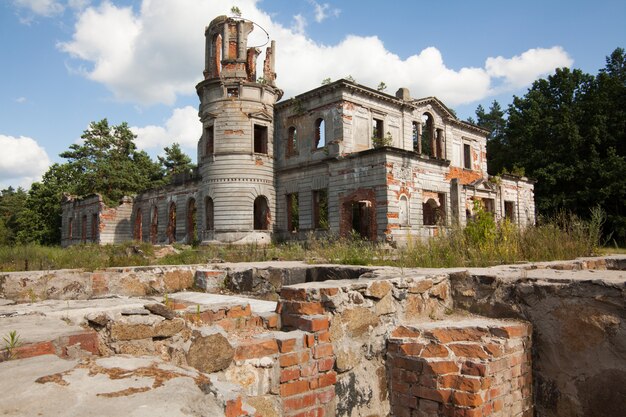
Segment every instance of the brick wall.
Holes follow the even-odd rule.
[[[530,346],[530,325],[526,323],[488,319],[472,319],[440,322],[411,326],[401,326],[393,331],[388,341],[387,360],[388,371],[391,376],[390,395],[392,415],[398,417],[421,416],[425,417],[448,416],[452,417],[533,416]]]

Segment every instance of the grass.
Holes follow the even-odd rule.
[[[120,245],[78,245],[66,249],[33,245],[0,247],[0,271],[12,271],[81,268],[88,270],[102,269],[107,267],[180,264],[202,264],[220,260],[226,262],[254,262],[274,260],[300,260],[312,263],[329,263],[359,265],[387,265],[405,267],[465,267],[515,263],[525,261],[543,261],[569,259],[603,253],[600,249],[600,232],[604,219],[602,211],[596,210],[587,222],[565,212],[549,219],[540,219],[539,225],[520,230],[509,223],[496,224],[491,216],[479,214],[466,228],[441,229],[438,236],[427,241],[415,240],[409,242],[405,248],[394,249],[387,245],[363,241],[353,236],[345,239],[336,237],[312,238],[304,242],[289,242],[264,246],[218,246],[196,247],[175,245],[177,252],[159,258],[155,257],[157,248],[145,243],[132,242]]]

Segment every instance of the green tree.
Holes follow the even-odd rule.
[[[28,196],[25,190],[20,187],[16,191],[12,186],[0,191],[0,244],[14,244],[19,228],[18,219],[25,207],[26,201]]]
[[[504,164],[503,157],[503,149],[506,145],[506,137],[504,133],[506,125],[505,113],[498,102],[494,99],[487,113],[480,104],[475,111],[477,119],[475,124],[490,131],[490,133],[487,138],[487,153],[489,160],[489,169],[491,174],[496,174],[501,172]]]
[[[158,161],[165,171],[168,178],[170,178],[175,175],[183,173],[188,173],[195,168],[195,165],[191,163],[191,158],[182,151],[178,143],[174,143],[169,147],[164,147],[165,157],[158,156]]]
[[[77,195],[101,194],[106,204],[115,206],[123,196],[135,194],[148,188],[163,177],[160,168],[144,151],[138,151],[134,142],[136,137],[130,130],[127,124],[123,123],[117,126],[109,126],[107,118],[97,122],[92,122],[87,130],[82,135],[83,142],[71,145],[69,150],[60,154],[61,157],[66,158],[73,171],[80,173],[75,179],[77,185],[75,191]]]

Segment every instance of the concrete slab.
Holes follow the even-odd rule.
[[[33,358],[0,363],[0,374],[11,378],[0,378],[0,415],[7,416],[103,417],[114,416],[151,417],[159,416],[178,417],[188,416],[223,417],[223,412],[213,395],[205,394],[200,387],[209,381],[196,371],[174,367],[155,358],[119,356],[79,362],[60,359],[55,356],[47,355]]]
[[[174,293],[169,296],[172,299],[189,302],[195,304],[203,305],[224,304],[250,304],[251,310],[253,314],[258,314],[270,312],[274,312],[276,308],[277,302],[261,300],[239,296],[224,295],[195,292],[180,292],[178,293]]]

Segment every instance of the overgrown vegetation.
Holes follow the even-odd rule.
[[[387,265],[403,267],[430,267],[487,266],[528,261],[543,261],[572,258],[597,254],[600,246],[601,230],[605,217],[601,209],[593,209],[589,220],[583,220],[577,216],[562,212],[548,219],[539,219],[539,225],[520,230],[509,222],[496,224],[490,214],[479,211],[466,228],[441,229],[438,236],[427,241],[413,240],[404,248],[394,249],[387,245],[377,244],[362,240],[356,234],[348,238],[339,238],[332,236],[321,238],[310,237],[306,242],[289,242],[267,246],[220,246],[194,247],[176,246],[177,252],[158,257],[159,248],[145,243],[131,243],[105,246],[79,245],[65,249],[35,245],[0,246],[0,270],[13,271],[44,269],[81,268],[92,270],[110,267],[136,265],[200,264],[219,261],[230,262],[252,262],[276,260],[301,260],[311,263],[332,263],[358,265]]]

